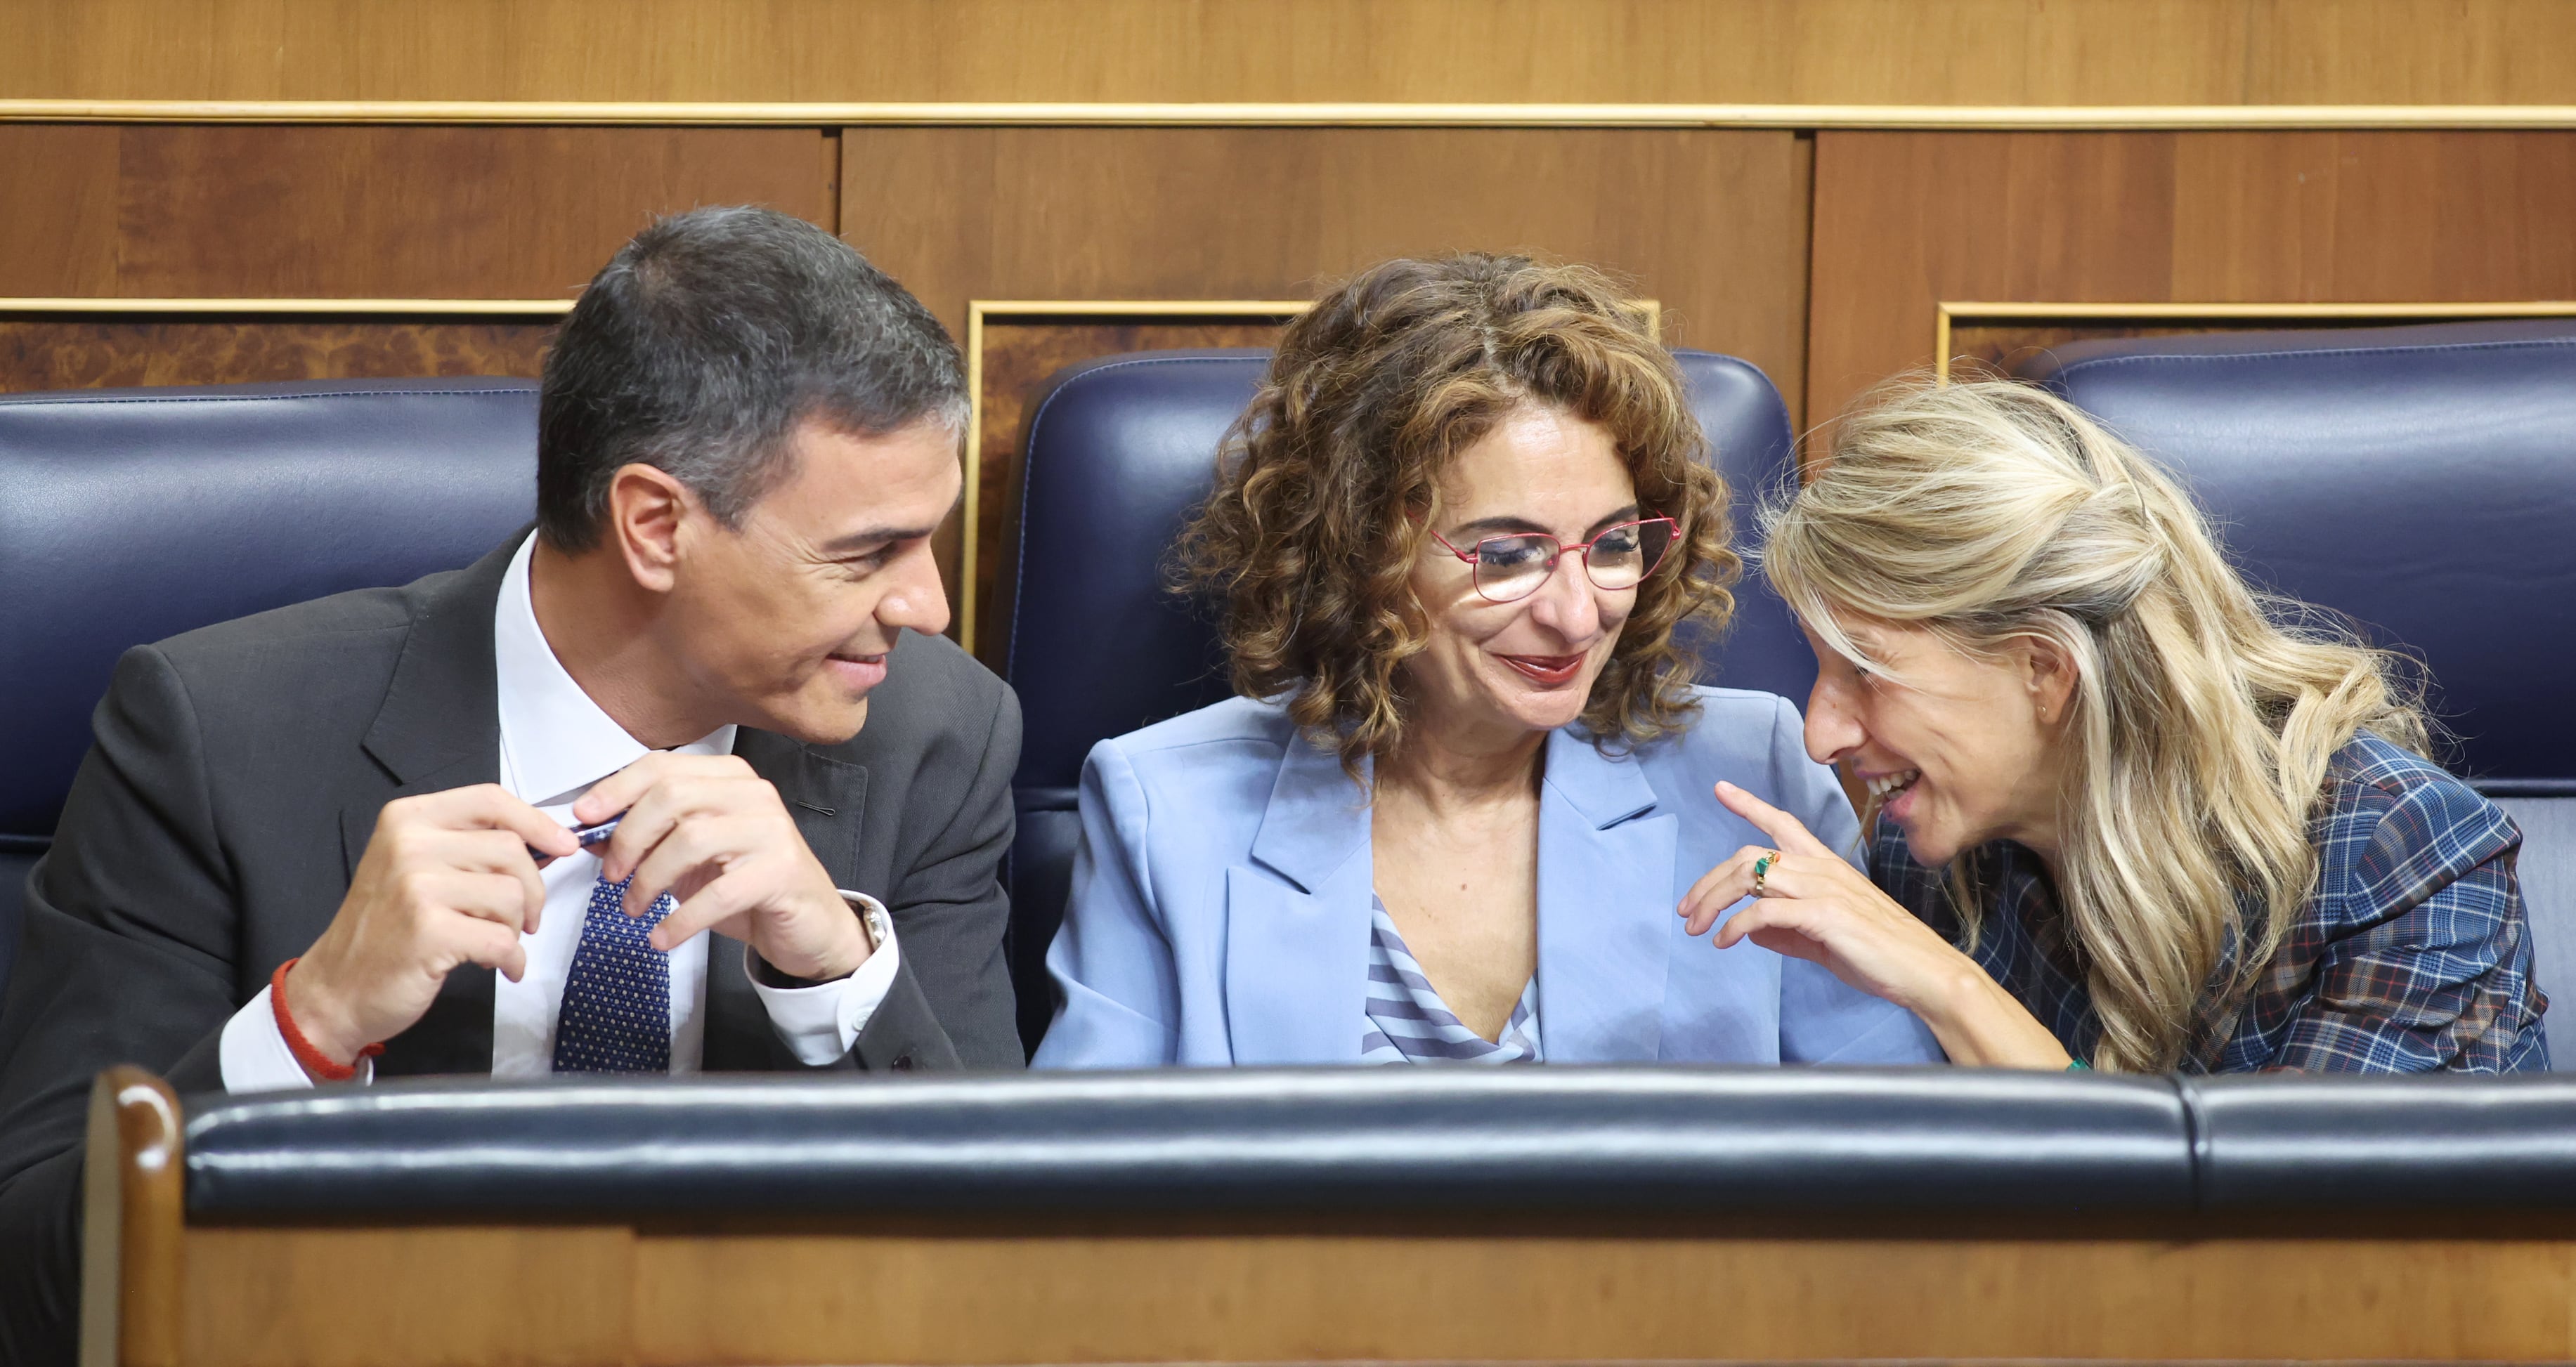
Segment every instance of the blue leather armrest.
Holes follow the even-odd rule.
[[[188,1216],[206,1222],[381,1214],[512,1213],[617,1218],[660,1212],[767,1216],[880,1213],[1209,1211],[1574,1213],[2188,1211],[2193,1187],[2185,1111],[2169,1082],[1984,1072],[1556,1067],[1524,1070],[1236,1070],[909,1080],[705,1079],[500,1086],[444,1082],[190,1100],[186,1150]]]
[[[2576,1209],[2576,1079],[2553,1074],[2498,1078],[2423,1076],[2401,1078],[2250,1075],[2186,1080],[2181,1087],[2194,1119],[2201,1208],[2213,1211],[2282,1209],[2441,1210],[2488,1213]]]

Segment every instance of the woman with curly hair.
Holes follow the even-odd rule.
[[[1469,1061],[1933,1061],[1939,1054],[1920,1021],[1806,963],[1753,947],[1690,955],[1672,908],[1702,870],[1760,833],[1712,799],[1714,783],[1736,783],[1830,837],[1857,845],[1855,817],[1830,771],[1803,756],[1797,711],[1774,695],[1699,688],[1673,633],[1687,619],[1723,626],[1739,561],[1727,548],[1726,499],[1673,365],[1596,271],[1472,255],[1384,263],[1340,287],[1287,330],[1256,398],[1228,435],[1215,492],[1181,541],[1186,584],[1220,599],[1237,698],[1097,745],[1079,788],[1083,830],[1066,917],[1048,959],[1066,999],[1034,1061],[1040,1066]]]
[[[2521,835],[2504,813],[2429,759],[2427,727],[2397,662],[2297,602],[2259,598],[2227,564],[2200,510],[2171,478],[2071,405],[2037,387],[1988,379],[1945,386],[1900,382],[1845,416],[1818,475],[1766,517],[1765,570],[1806,626],[1821,666],[1806,718],[1809,754],[1849,765],[1872,797],[1868,878],[1845,863],[1846,828],[1815,829],[1747,792],[1723,796],[1770,836],[1714,867],[1680,910],[1695,934],[1751,894],[1714,937],[1723,946],[1750,940],[1828,965],[1845,980],[1920,1013],[1958,1064],[2146,1072],[2523,1070],[2549,1066],[2515,866]]]

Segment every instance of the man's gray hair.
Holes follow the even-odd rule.
[[[904,288],[837,237],[801,219],[758,207],[713,207],[662,218],[628,242],[585,288],[545,360],[539,413],[537,521],[549,544],[577,553],[598,543],[614,472],[630,462],[652,465],[683,481],[729,527],[789,472],[791,434],[809,419],[855,435],[880,435],[927,421],[963,434],[969,401],[959,350],[936,318]]]

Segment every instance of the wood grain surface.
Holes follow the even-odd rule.
[[[830,226],[835,212],[822,132],[815,129],[155,126],[0,125],[0,296],[547,298],[575,295],[615,250],[655,215],[705,204],[762,203]]]
[[[384,1364],[1029,1363],[1964,1359],[2561,1361],[2576,1353],[2567,1307],[2576,1292],[2576,1244],[2546,1239],[2082,1236],[1927,1238],[1524,1233],[1511,1237],[1408,1233],[1381,1220],[1374,1231],[1011,1232],[773,1233],[605,1228],[201,1229],[189,1232],[186,1363],[218,1367]]]
[[[1893,372],[1932,364],[1937,303],[1944,300],[2084,302],[2493,302],[2576,298],[2576,233],[2576,133],[2474,132],[1913,133],[1820,133],[1817,142],[1807,378],[1809,422],[1827,418],[1863,388]]]
[[[1597,264],[1627,277],[1637,297],[1659,300],[1666,344],[1720,350],[1755,361],[1794,398],[1803,348],[1807,187],[1805,141],[1791,132],[1634,130],[851,128],[844,133],[843,235],[897,275],[962,336],[968,299],[1103,300],[1314,298],[1329,282],[1389,257],[1466,250],[1521,252]]]
[[[351,4],[343,0],[25,0],[7,7],[12,41],[0,47],[0,96],[153,99],[1501,101],[2042,104],[2561,103],[2576,101],[2576,7],[2548,0],[1249,0],[1076,0],[1038,5],[1021,0],[764,0],[449,0],[427,5]]]
[[[83,1172],[83,1230],[80,1336],[84,1367],[180,1367],[189,1349],[184,1332],[186,1237],[183,1226],[185,1142],[182,1105],[166,1081],[134,1065],[118,1065],[99,1072],[91,1087]]]
[[[186,385],[332,379],[474,376],[538,377],[555,321],[359,320],[291,316],[155,318],[44,317],[0,312],[0,392],[132,386]]]

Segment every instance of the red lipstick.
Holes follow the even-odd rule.
[[[1527,678],[1543,687],[1562,687],[1574,681],[1580,673],[1586,657],[1583,653],[1558,656],[1530,655],[1497,655],[1499,659]]]

